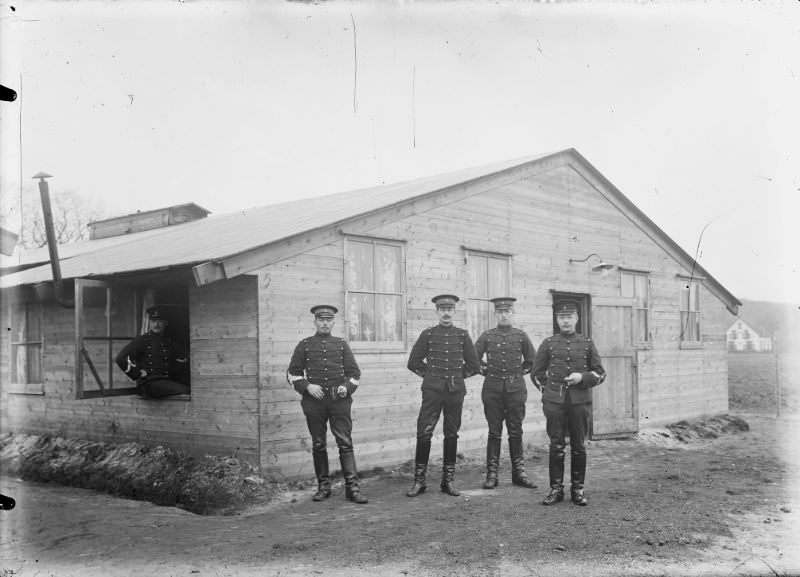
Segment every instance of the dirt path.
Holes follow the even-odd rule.
[[[185,575],[216,576],[240,575],[421,576],[614,575],[800,575],[800,550],[794,537],[800,534],[799,451],[795,442],[776,444],[777,431],[797,431],[800,418],[744,415],[752,431],[683,445],[651,433],[636,441],[603,441],[591,443],[587,492],[591,504],[583,509],[567,503],[548,508],[538,505],[545,491],[546,462],[543,451],[529,459],[528,470],[541,487],[531,491],[510,486],[505,454],[500,488],[494,492],[479,489],[483,474],[481,462],[471,459],[458,467],[457,480],[463,496],[455,499],[434,491],[412,500],[403,496],[411,481],[403,474],[365,480],[363,490],[371,499],[367,506],[357,506],[345,501],[340,487],[326,503],[310,503],[310,491],[287,496],[282,501],[232,517],[200,517],[178,509],[115,498],[89,491],[0,478],[0,490],[18,500],[15,510],[1,512],[0,575],[47,576]]]

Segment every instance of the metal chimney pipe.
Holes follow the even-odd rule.
[[[49,193],[49,187],[46,179],[53,176],[40,171],[33,179],[39,179],[38,185],[40,193],[46,235],[53,278],[55,299],[61,306],[69,308],[74,307],[74,301],[64,298],[62,291],[62,280],[57,245],[55,236],[52,211]]]

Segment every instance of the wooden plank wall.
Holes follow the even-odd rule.
[[[704,348],[687,350],[680,347],[678,301],[682,268],[591,185],[580,167],[565,166],[459,202],[362,232],[406,241],[406,348],[400,352],[355,352],[364,374],[354,405],[354,438],[360,469],[396,464],[413,457],[420,379],[405,369],[408,352],[422,329],[437,323],[430,296],[445,292],[467,295],[465,248],[512,254],[512,293],[518,300],[515,324],[527,332],[536,346],[551,333],[551,289],[609,297],[620,296],[619,271],[604,275],[590,271],[591,263],[568,263],[594,252],[618,266],[651,273],[651,347],[639,352],[639,415],[641,425],[662,423],[727,410],[727,367],[724,330],[734,318],[708,290],[702,293]],[[54,434],[110,441],[160,443],[196,452],[235,454],[259,462],[265,475],[281,479],[311,474],[310,443],[298,396],[284,378],[295,343],[315,330],[309,307],[326,302],[343,309],[343,242],[337,242],[263,268],[250,275],[190,290],[192,401],[145,402],[133,397],[77,400],[73,397],[73,312],[50,305],[46,311],[45,396],[2,393],[2,430]],[[486,428],[480,398],[481,377],[469,379],[459,450],[480,452],[485,444]],[[525,439],[529,443],[545,445],[544,423],[537,391],[529,386]],[[1,336],[0,377],[8,383],[8,331]],[[440,458],[441,425],[438,426],[432,458]],[[463,306],[457,314],[456,325],[467,326]],[[340,315],[333,334],[344,335],[343,319]],[[331,456],[335,464],[335,446],[330,438]]]
[[[354,350],[364,375],[353,406],[355,447],[361,469],[395,464],[413,458],[420,379],[405,369],[410,348],[423,328],[437,324],[430,297],[448,291],[467,295],[464,247],[491,252],[512,253],[512,292],[518,299],[515,324],[529,334],[536,347],[552,333],[550,289],[602,296],[620,296],[620,278],[618,269],[607,275],[590,272],[592,262],[569,264],[569,258],[582,259],[592,252],[621,267],[650,272],[652,287],[652,345],[643,352],[639,373],[639,421],[657,423],[727,410],[727,376],[723,325],[730,322],[722,304],[707,291],[703,291],[703,332],[707,342],[702,350],[681,350],[677,341],[679,326],[678,302],[681,267],[588,183],[580,168],[565,167],[368,231],[373,236],[406,240],[407,340],[405,351],[397,353],[377,353]],[[278,478],[312,475],[309,438],[297,395],[283,377],[296,342],[315,331],[308,307],[320,303],[331,303],[343,310],[343,242],[338,242],[259,270],[259,314],[261,386],[261,465],[265,474]],[[487,434],[480,397],[481,378],[468,379],[459,449],[482,452]],[[539,393],[530,385],[525,438],[528,444],[546,444]],[[437,428],[432,459],[440,457],[441,423]],[[457,312],[456,325],[466,326],[464,306]],[[341,337],[345,333],[340,314],[333,332]],[[329,437],[330,457],[335,464],[335,445]]]
[[[159,444],[197,454],[233,454],[257,464],[258,398],[258,349],[256,279],[249,276],[190,290],[192,396],[190,400],[146,401],[134,396],[87,399],[76,399],[74,383],[74,311],[50,305],[45,308],[44,396],[2,393],[2,431],[57,435],[118,443],[132,441],[155,445]],[[3,383],[9,383],[9,345],[7,336],[3,333],[1,373]]]

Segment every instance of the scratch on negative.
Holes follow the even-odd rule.
[[[357,48],[356,27],[353,16],[351,11],[350,15],[353,28],[354,52],[354,93],[353,100],[354,110],[354,114],[357,113],[357,101],[356,97],[357,87]]]
[[[415,108],[415,92],[416,72],[416,68],[417,67],[413,66],[412,71],[412,145],[414,149],[416,142]]]

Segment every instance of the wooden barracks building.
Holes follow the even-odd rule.
[[[593,438],[629,435],[644,427],[728,410],[726,331],[741,304],[574,149],[417,180],[214,216],[194,203],[93,223],[91,240],[58,247],[65,294],[60,304],[53,297],[52,273],[46,248],[30,252],[0,275],[3,323],[0,372],[2,383],[2,432],[46,434],[113,442],[160,444],[192,453],[232,454],[258,465],[265,476],[277,479],[311,475],[310,442],[297,394],[284,377],[295,344],[314,330],[310,306],[324,302],[339,307],[334,334],[347,338],[364,373],[353,404],[354,440],[361,469],[394,464],[413,458],[420,379],[405,368],[409,352],[420,331],[437,323],[430,297],[443,292],[462,296],[455,323],[469,330],[474,339],[494,322],[488,298],[517,296],[515,324],[529,334],[535,346],[554,332],[553,301],[568,295],[581,305],[581,331],[596,339],[608,373],[607,382],[593,390]],[[169,311],[172,336],[188,343],[191,395],[157,401],[140,399],[112,359],[146,325],[145,308],[158,304]],[[467,450],[485,447],[486,426],[480,399],[481,376],[468,379],[460,448]],[[525,442],[544,443],[544,424],[538,393],[530,386]]]

